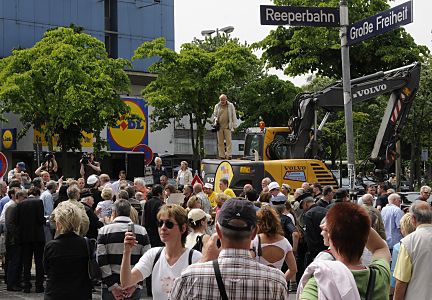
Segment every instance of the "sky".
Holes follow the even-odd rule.
[[[270,30],[275,29],[275,26],[268,26],[260,25],[260,20],[259,9],[260,5],[273,5],[272,1],[266,0],[176,0],[174,4],[175,34],[175,49],[179,51],[181,44],[189,42],[195,38],[202,38],[201,31],[232,26],[235,28],[230,36],[237,38],[241,41],[245,41],[250,44],[261,40],[269,34]],[[432,22],[429,15],[432,10],[432,1],[428,0],[413,0],[414,22],[403,27],[414,37],[416,44],[427,45],[432,52]],[[288,79],[298,86],[306,83],[307,75],[291,78],[284,75],[282,71],[271,71],[283,79]],[[397,0],[391,2],[392,7],[406,2],[408,0]]]

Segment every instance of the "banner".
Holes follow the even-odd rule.
[[[134,98],[122,97],[122,99],[130,108],[132,113],[142,118],[142,120],[129,120],[122,116],[115,127],[107,128],[107,139],[110,151],[131,151],[138,145],[143,144],[148,145],[148,108],[145,101],[139,98]]]
[[[16,150],[17,138],[17,129],[15,128],[11,128],[7,129],[2,129],[2,149],[5,150]]]

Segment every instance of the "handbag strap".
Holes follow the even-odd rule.
[[[216,258],[214,261],[213,259],[213,266],[216,277],[217,282],[220,293],[222,300],[228,300],[228,295],[227,297],[225,286],[222,280],[222,278],[219,266],[218,261]]]
[[[370,274],[367,288],[366,293],[366,295],[365,300],[372,300],[373,298],[373,293],[375,285],[376,274],[376,270],[372,267],[370,267]]]
[[[86,237],[84,237],[86,244],[87,250],[89,257],[89,261],[92,257],[92,256],[89,243],[89,239]]]

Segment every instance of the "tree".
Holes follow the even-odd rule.
[[[238,89],[250,78],[251,70],[256,70],[256,65],[260,66],[259,60],[246,45],[241,45],[238,41],[229,39],[213,47],[209,47],[208,43],[212,41],[196,42],[183,44],[179,53],[166,47],[164,38],[159,38],[142,44],[135,52],[134,59],[141,59],[155,57],[160,59],[149,67],[149,71],[159,74],[157,79],[149,84],[142,92],[143,97],[155,108],[151,116],[152,122],[152,130],[158,130],[167,127],[173,120],[177,121],[184,117],[188,118],[190,130],[191,142],[195,161],[204,156],[204,137],[205,127],[213,111],[213,106],[218,102],[218,98],[221,93],[227,93],[230,98],[229,90]]]
[[[0,61],[0,99],[3,111],[18,113],[25,129],[21,136],[32,126],[43,134],[48,142],[49,150],[53,151],[52,136],[59,134],[59,145],[63,151],[81,149],[80,141],[82,136],[82,132],[93,133],[96,139],[94,145],[95,151],[99,151],[106,143],[100,136],[101,131],[107,126],[115,126],[120,115],[128,114],[129,109],[121,100],[118,93],[124,92],[128,90],[130,82],[124,68],[131,65],[126,59],[109,59],[103,43],[97,39],[87,34],[76,32],[70,28],[56,28],[45,33],[43,38],[31,48],[13,51],[11,56],[5,58]]]
[[[263,74],[263,75],[247,84],[241,89],[236,97],[239,109],[239,112],[243,122],[239,128],[245,128],[257,126],[259,121],[263,120],[267,126],[273,127],[276,126],[287,126],[290,117],[292,113],[292,104],[295,97],[302,90],[290,82],[282,80],[275,75],[271,75]]]
[[[340,78],[342,73],[339,32],[339,28],[305,27],[284,27],[280,26],[274,30],[263,40],[254,46],[263,49],[263,57],[270,67],[274,67],[278,69],[284,69],[285,74],[293,76],[313,72],[333,78]],[[412,37],[402,28],[400,28],[361,42],[350,47],[351,74],[353,78],[383,70],[396,68],[422,59],[422,56],[429,52],[426,46],[417,46]],[[365,0],[348,0],[350,24],[389,8],[388,1],[384,0],[369,1]],[[318,1],[314,0],[274,0],[275,5],[339,7],[339,0]]]
[[[421,152],[422,148],[427,148],[430,154],[430,147],[432,143],[431,128],[432,123],[429,118],[432,114],[432,57],[428,56],[422,65],[419,89],[417,94],[402,135],[404,143],[401,147],[406,149],[405,153],[410,153],[410,157],[405,157],[410,160],[410,181],[412,185],[415,181],[419,187],[421,184],[422,173],[421,168]]]

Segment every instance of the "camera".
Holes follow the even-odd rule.
[[[49,152],[45,155],[44,159],[45,157],[45,161],[49,161],[53,159],[54,157],[55,156],[51,153]]]
[[[81,161],[82,164],[87,165],[89,161],[89,159],[88,155],[84,153],[82,156]]]
[[[215,123],[217,124],[212,125],[212,129],[211,130],[212,132],[216,132],[219,131],[220,127],[219,123]]]

